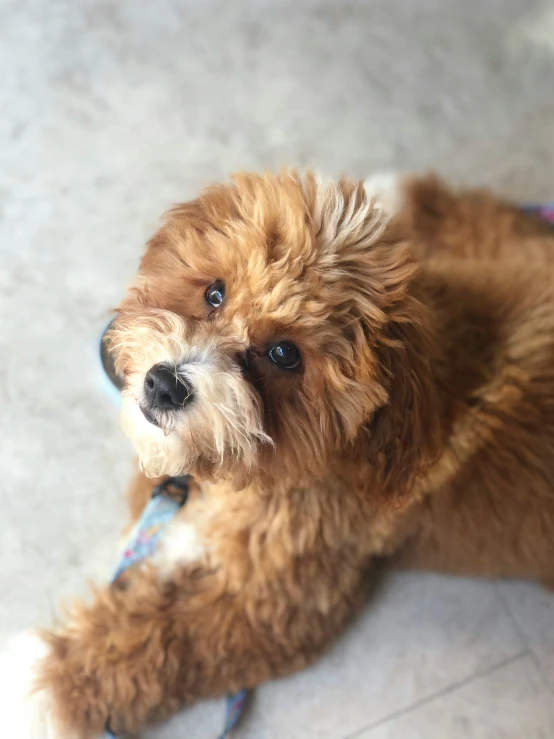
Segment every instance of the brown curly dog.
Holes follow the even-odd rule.
[[[22,675],[19,685],[35,691],[11,702],[18,738],[92,739],[109,724],[114,732],[132,732],[172,714],[188,702],[256,684],[300,669],[317,657],[342,629],[365,594],[364,579],[374,557],[389,556],[395,565],[458,573],[554,580],[554,230],[538,218],[483,192],[452,193],[436,178],[376,177],[364,183],[322,181],[314,175],[285,171],[277,176],[242,174],[171,210],[148,245],[136,279],[122,303],[109,341],[123,378],[123,424],[137,451],[141,469],[130,489],[131,512],[137,517],[157,478],[191,472],[197,481],[187,504],[169,526],[153,559],[134,572],[126,589],[112,587],[96,592],[93,603],[77,608],[63,629],[22,639],[9,649]]]

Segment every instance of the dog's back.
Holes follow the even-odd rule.
[[[471,574],[500,575],[554,579],[554,229],[547,223],[485,193],[452,194],[433,178],[408,184],[408,202],[427,289],[442,325],[436,372],[438,385],[445,400],[444,421],[449,425],[447,446],[423,483],[425,501],[413,518],[418,520],[417,532],[402,555],[403,562],[416,566]]]

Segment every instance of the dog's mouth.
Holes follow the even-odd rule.
[[[143,405],[139,405],[140,410],[147,421],[151,424],[157,427],[160,427],[160,423],[151,410]]]

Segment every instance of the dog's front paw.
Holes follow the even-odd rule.
[[[48,657],[48,646],[34,633],[24,633],[10,640],[0,652],[0,736],[11,737],[15,739],[76,739],[78,738],[61,732],[54,726],[52,699],[45,690],[34,690],[39,666],[44,659]]]

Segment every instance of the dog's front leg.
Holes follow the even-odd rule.
[[[152,567],[136,570],[125,589],[113,587],[97,592],[93,604],[76,607],[65,628],[25,639],[13,645],[11,655],[4,656],[1,672],[2,723],[19,739],[89,739],[100,736],[107,726],[115,733],[134,732],[149,723],[161,720],[193,700],[253,686],[269,678],[297,670],[316,656],[338,632],[361,595],[360,571],[349,562],[306,555],[268,578],[255,576],[247,565],[248,577],[237,591],[223,567],[183,566],[168,580]]]

